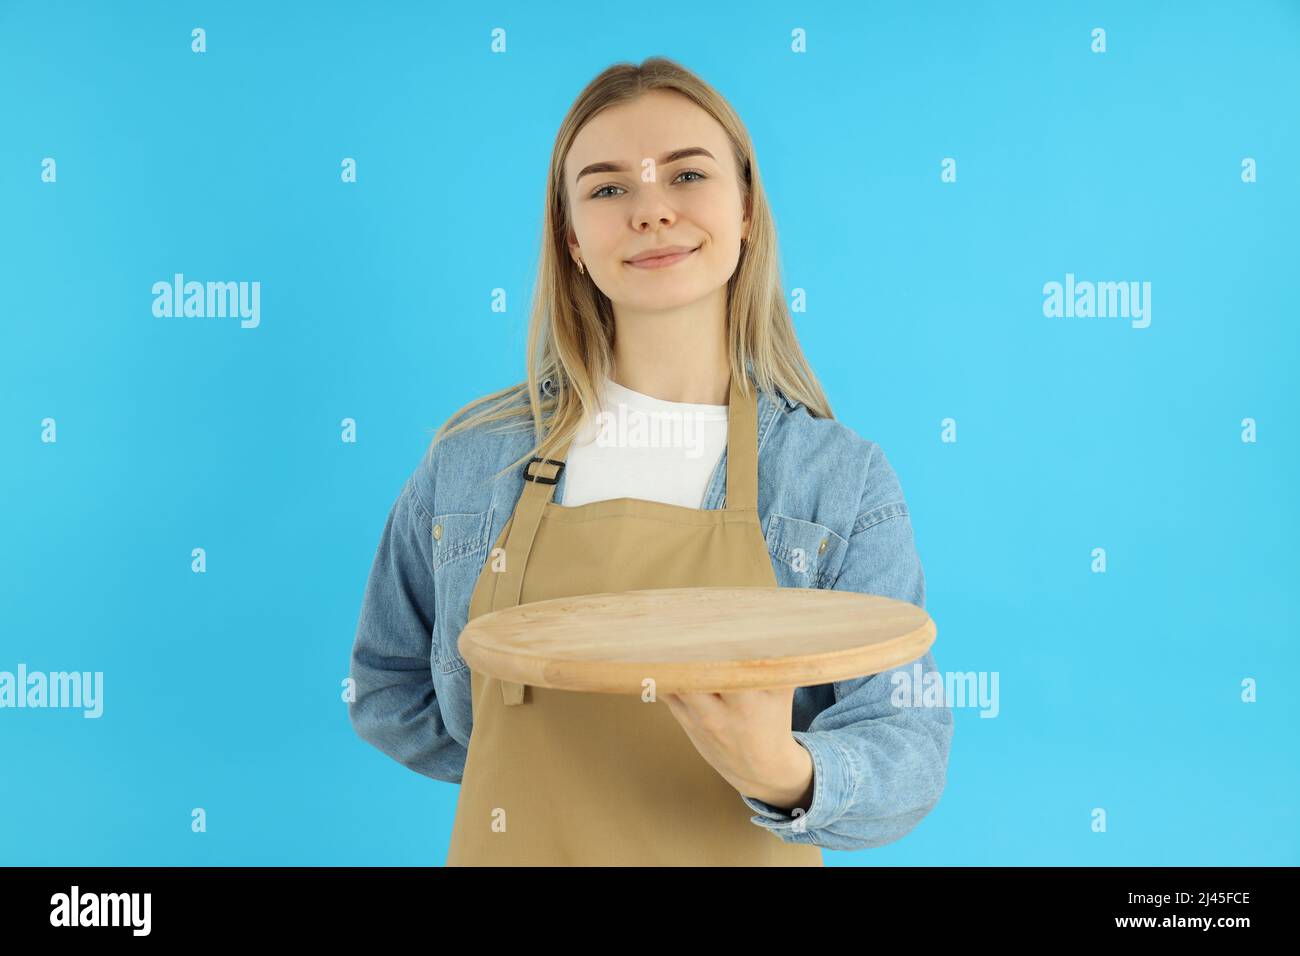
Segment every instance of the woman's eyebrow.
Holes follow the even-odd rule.
[[[657,161],[661,166],[692,156],[701,155],[717,161],[712,153],[703,147],[694,146],[678,149],[666,153]],[[587,165],[580,171],[575,179],[575,183],[579,181],[585,176],[592,174],[608,172],[628,172],[628,167],[623,163],[608,161],[604,161]]]

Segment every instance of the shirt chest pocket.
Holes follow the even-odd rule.
[[[463,559],[472,557],[486,546],[489,529],[490,511],[475,513],[450,513],[433,516],[431,520],[432,550],[432,562],[435,573],[444,566]]]
[[[768,517],[765,532],[765,537],[779,585],[783,587],[826,587],[837,578],[847,549],[847,541],[831,529],[821,524],[772,512]]]
[[[430,532],[435,595],[435,635],[432,644],[433,664],[443,675],[467,666],[457,650],[456,642],[467,621],[470,599],[480,571],[485,561],[492,518],[492,509],[476,513],[447,513],[432,516]]]

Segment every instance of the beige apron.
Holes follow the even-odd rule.
[[[664,701],[644,702],[640,696],[563,691],[502,681],[471,671],[473,726],[446,865],[725,866],[823,866],[819,846],[787,843],[755,823],[737,791],[700,755]],[[757,415],[754,385],[744,394],[731,377],[727,448],[727,493],[724,509],[697,509],[625,496],[567,508],[551,501],[563,458],[530,461],[521,497],[493,549],[504,547],[504,569],[488,555],[471,598],[468,620],[495,610],[552,598],[636,589],[702,586],[778,586],[757,511]]]

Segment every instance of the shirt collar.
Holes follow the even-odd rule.
[[[539,391],[541,395],[553,397],[558,393],[549,377],[540,382]],[[783,406],[790,411],[796,409],[800,403],[789,398],[779,391],[775,394]],[[760,411],[774,402],[770,394],[760,388],[758,402]],[[752,373],[752,363],[749,367]]]

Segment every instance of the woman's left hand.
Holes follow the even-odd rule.
[[[669,694],[660,695],[703,758],[740,793],[786,810],[801,808],[806,814],[813,790],[813,767],[810,755],[791,734],[794,687],[781,688],[713,693]]]

